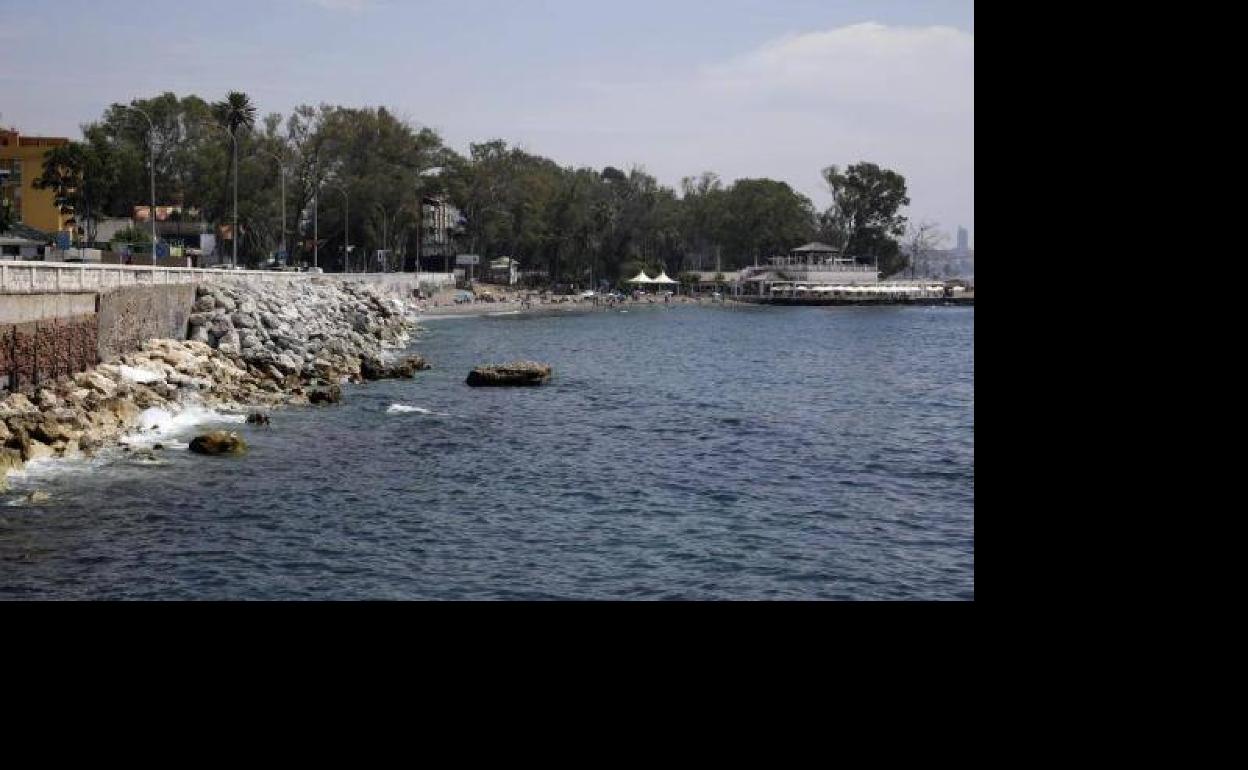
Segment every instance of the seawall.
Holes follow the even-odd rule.
[[[409,299],[417,289],[431,291],[454,285],[454,275],[441,273],[323,274],[63,263],[0,261],[0,388],[15,390],[88,369],[103,360],[140,349],[147,339],[185,339],[198,285],[205,284],[227,287],[283,289],[302,285],[364,284],[385,296]]]

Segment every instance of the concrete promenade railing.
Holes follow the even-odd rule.
[[[361,274],[321,273],[157,267],[136,265],[110,265],[0,260],[0,294],[101,293],[122,287],[210,282],[249,285],[273,285],[313,279],[322,279],[368,283],[383,289],[413,288],[421,284],[443,287],[454,285],[454,275],[449,273],[365,273]]]

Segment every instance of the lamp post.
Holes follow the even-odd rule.
[[[232,268],[237,270],[238,220],[237,190],[238,186],[238,168],[237,164],[238,152],[237,138],[233,132],[218,124],[202,121],[199,125],[221,130],[229,136],[232,142],[234,171],[233,190],[233,227],[231,232],[232,250]]]
[[[342,194],[344,198],[344,272],[350,272],[349,213],[349,197],[345,188],[334,184],[327,185]]]
[[[149,162],[151,203],[149,212],[152,232],[152,265],[156,265],[156,245],[158,241],[156,225],[156,206],[154,164],[154,123],[147,112],[133,105],[119,105],[124,108],[138,112],[148,122],[149,130],[148,140],[149,144]]]
[[[233,164],[234,168],[233,191],[233,217],[232,240],[232,265],[233,269],[237,270],[238,266],[237,262],[239,233],[238,226],[238,145],[236,133],[233,131],[229,131],[233,146]]]

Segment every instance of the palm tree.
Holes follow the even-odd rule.
[[[227,94],[225,99],[213,105],[213,112],[218,121],[233,133],[241,126],[249,129],[255,125],[257,110],[246,93],[232,91]]]
[[[254,126],[257,110],[245,93],[234,91],[230,91],[224,100],[213,104],[212,109],[216,118],[230,133],[233,140],[234,213],[231,237],[233,252],[232,264],[237,269],[237,249],[239,237],[237,207],[238,173],[238,139],[237,132],[240,127],[250,128]]]

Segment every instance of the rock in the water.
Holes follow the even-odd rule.
[[[395,376],[409,378],[414,377],[416,371],[426,370],[432,367],[422,356],[412,356],[404,359],[396,364],[393,369]]]
[[[245,442],[237,433],[222,431],[213,431],[194,438],[190,443],[189,449],[193,452],[208,455],[242,455],[248,450]]]
[[[336,384],[332,384],[324,388],[317,388],[309,390],[307,395],[309,403],[314,405],[325,404],[335,404],[340,402],[342,397],[342,391],[340,386]]]
[[[510,386],[538,386],[548,381],[552,375],[551,366],[539,363],[522,361],[493,366],[483,366],[473,369],[467,377],[466,384],[475,387]]]
[[[39,504],[47,502],[51,499],[51,496],[46,492],[42,490],[35,490],[24,496],[23,500],[29,504]]]
[[[249,424],[262,425],[266,426],[270,425],[270,417],[266,414],[257,412],[255,413],[248,414],[246,418],[246,423]]]
[[[360,375],[365,380],[371,380],[405,378],[413,378],[417,371],[431,368],[426,360],[419,356],[412,356],[391,364],[384,361],[378,356],[363,356],[360,363]]]

